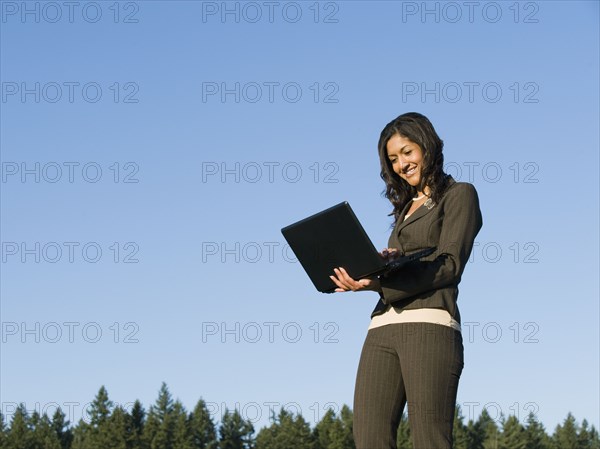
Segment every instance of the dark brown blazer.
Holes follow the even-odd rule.
[[[411,205],[411,201],[405,206],[389,238],[388,247],[397,248],[403,253],[409,253],[429,247],[437,247],[436,251],[429,256],[408,265],[400,270],[380,279],[382,290],[379,301],[371,316],[375,316],[384,312],[388,304],[401,309],[440,308],[447,310],[453,318],[460,322],[460,314],[456,305],[458,294],[458,285],[472,250],[475,238],[482,225],[482,219],[477,192],[472,184],[451,180],[449,186],[439,203],[435,204],[430,200],[415,210],[411,216],[404,220],[406,213]]]

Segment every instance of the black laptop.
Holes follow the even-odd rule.
[[[399,269],[410,262],[434,253],[435,248],[427,248],[408,255],[402,255],[390,262],[386,261],[375,248],[347,201],[336,205],[281,229],[283,235],[318,291],[325,293],[333,293],[337,286],[328,276],[335,275],[333,268],[343,267],[354,280],[382,274]]]

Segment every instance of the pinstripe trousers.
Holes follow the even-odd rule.
[[[463,367],[463,345],[461,333],[445,325],[418,322],[389,324],[369,330],[361,354],[355,386],[353,411],[353,433],[357,449],[396,449],[397,430],[405,405],[408,409],[408,417],[413,449],[451,449],[453,444],[452,434],[458,384]]]

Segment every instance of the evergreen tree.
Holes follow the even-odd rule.
[[[32,432],[29,421],[29,417],[24,405],[25,404],[20,404],[15,411],[11,422],[10,429],[7,434],[6,440],[8,449],[31,449],[32,443]]]
[[[73,438],[72,442],[71,449],[85,449],[86,440],[86,435],[89,431],[89,425],[82,419],[80,419],[77,425],[73,429]]]
[[[333,424],[330,429],[330,443],[327,449],[345,449],[345,437],[343,425],[340,419],[336,416],[334,419]]]
[[[206,406],[205,400],[204,402],[201,398],[196,405],[191,415],[190,424],[192,439],[192,447],[195,449],[217,449],[217,438],[215,425]]]
[[[600,438],[598,432],[595,428],[596,427],[592,425],[591,429],[590,430],[590,434],[591,448],[594,449],[600,449]]]
[[[497,424],[495,420],[491,418],[491,417],[485,408],[484,408],[481,413],[479,421],[481,430],[482,429],[484,438],[482,444],[482,449],[499,449],[499,442],[500,432]],[[503,419],[501,415],[501,420]]]
[[[157,400],[155,405],[151,406],[148,414],[148,418],[144,430],[144,439],[148,449],[171,449],[173,438],[173,430],[174,426],[173,417],[173,401],[170,393],[164,381],[161,386]]]
[[[351,409],[345,404],[341,407],[340,416],[343,432],[343,449],[355,449],[355,445],[353,435],[353,413]]]
[[[578,439],[577,432],[578,434],[577,424],[573,415],[569,412],[562,426],[558,424],[552,438],[553,447],[556,449],[578,449]]]
[[[159,430],[161,423],[156,412],[154,410],[154,406],[150,406],[148,414],[145,423],[143,424],[142,437],[142,449],[151,449],[153,441]]]
[[[52,425],[53,429],[57,436],[59,440],[61,449],[70,449],[73,437],[71,429],[69,427],[69,421],[67,420],[65,415],[59,407],[55,412],[52,418]]]
[[[497,442],[498,430],[495,422],[491,417],[486,408],[484,408],[476,421],[470,419],[466,427],[466,445],[468,449],[484,449],[484,446],[488,433],[494,436],[486,443],[492,448]]]
[[[403,413],[400,421],[397,433],[397,449],[413,449],[413,447],[410,432],[410,427],[407,414]]]
[[[121,406],[117,406],[113,411],[106,424],[104,430],[109,443],[106,449],[131,449],[132,433],[132,421],[131,417]]]
[[[453,449],[469,449],[468,442],[468,432],[467,427],[464,423],[464,418],[461,409],[459,405],[457,405],[455,411],[453,426]]]
[[[479,419],[476,421],[470,420],[466,426],[466,445],[468,449],[483,449],[483,444],[485,440],[485,429]]]
[[[131,414],[121,407],[114,408],[105,387],[101,387],[87,411],[89,420],[80,420],[73,428],[60,408],[56,410],[51,418],[35,411],[29,416],[23,404],[19,405],[8,423],[0,412],[0,449],[355,449],[352,433],[352,410],[344,404],[339,415],[329,409],[313,430],[301,415],[294,415],[281,409],[271,425],[262,429],[254,441],[254,428],[251,422],[243,419],[237,410],[230,412],[226,410],[218,432],[204,401],[200,400],[189,415],[179,400],[174,402],[165,383],[162,383],[158,398],[147,414],[139,401],[135,401]],[[600,449],[600,438],[597,430],[584,419],[580,427],[570,412],[562,424],[557,426],[551,438],[533,413],[529,413],[524,427],[515,416],[501,417],[502,431],[484,408],[476,422],[469,418],[467,425],[460,409],[457,405],[453,426],[454,449]],[[397,439],[398,449],[412,449],[408,419],[404,412],[399,424]]]
[[[486,430],[486,434],[485,439],[483,443],[483,449],[500,449],[499,441],[500,437],[500,431],[497,425],[493,424],[495,425],[489,426]]]
[[[8,428],[5,421],[5,417],[0,410],[0,449],[3,449],[7,447],[7,438]]]
[[[352,431],[352,426],[351,422],[352,418],[348,409],[344,410],[344,420],[337,416],[331,408],[326,411],[322,419],[317,424],[313,432],[316,447],[320,449],[343,449],[353,447],[354,443],[351,433]]]
[[[335,414],[332,409],[327,409],[327,410],[323,417],[315,426],[313,433],[316,445],[318,449],[327,449],[331,446],[332,442],[331,430],[334,424],[335,418]]]
[[[163,422],[167,419],[167,417],[173,410],[173,400],[171,395],[165,382],[163,382],[159,391],[159,395],[156,402],[155,407],[155,411],[159,419]]]
[[[290,448],[305,449],[315,449],[315,438],[308,423],[299,415],[295,417],[292,413],[286,411],[282,408],[279,414],[271,425],[262,429],[257,436],[256,441],[256,449],[286,449]]]
[[[499,449],[526,449],[525,430],[515,415],[510,415],[507,419],[503,421],[503,429],[499,439]]]
[[[220,435],[219,442],[219,449],[252,449],[254,444],[253,434],[255,429],[251,423],[243,419],[237,410],[235,410],[231,413],[226,408],[219,431]]]
[[[543,425],[539,423],[534,414],[530,412],[527,418],[527,424],[525,430],[525,440],[527,449],[550,449],[550,441],[548,436]]]
[[[591,437],[590,432],[588,428],[588,423],[586,419],[583,419],[581,426],[578,433],[577,440],[578,449],[591,449],[592,445]]]
[[[107,449],[112,448],[115,443],[115,438],[112,434],[110,422],[111,410],[113,407],[113,402],[109,400],[108,393],[105,387],[102,385],[97,394],[87,410],[89,418],[89,424],[82,419],[74,431],[73,449]]]
[[[131,447],[134,449],[144,449],[143,437],[143,433],[145,420],[145,412],[143,407],[139,400],[136,400],[133,405],[132,410],[130,415],[131,425],[131,438],[130,436]]]
[[[182,404],[178,400],[174,404],[172,413],[173,415],[172,422],[173,420],[173,442],[172,449],[193,449],[192,442],[192,436],[190,430],[190,425],[189,418]]]
[[[38,412],[34,411],[31,418],[31,426],[32,430],[31,439],[31,449],[61,449],[60,441],[52,426],[52,423],[46,415],[40,416]]]
[[[90,425],[93,427],[97,428],[103,425],[107,422],[110,415],[113,404],[108,397],[108,393],[105,387],[101,386],[89,409]]]

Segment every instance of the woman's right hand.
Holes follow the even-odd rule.
[[[381,251],[380,255],[388,262],[390,262],[396,259],[400,256],[400,251],[396,248],[385,248]]]

